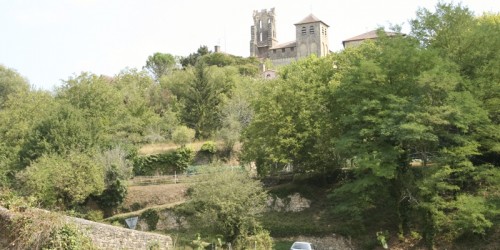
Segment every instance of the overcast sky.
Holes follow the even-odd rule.
[[[168,53],[178,56],[186,56],[196,51],[200,45],[207,45],[211,51],[215,45],[220,45],[222,50],[228,53],[245,57],[249,56],[250,27],[253,23],[252,14],[254,10],[275,8],[277,24],[277,38],[280,43],[295,40],[294,24],[312,13],[330,26],[329,33],[330,49],[337,51],[342,48],[341,41],[381,26],[387,27],[393,24],[403,25],[403,31],[408,31],[408,20],[413,19],[419,6],[433,10],[438,0],[311,0],[296,1],[276,0],[185,0],[177,1],[161,0],[0,0],[0,64],[16,70],[28,79],[34,87],[51,90],[69,77],[84,71],[112,76],[127,68],[142,68],[148,56],[157,52]],[[487,12],[500,12],[500,0],[462,0],[462,4],[470,9],[477,15]]]

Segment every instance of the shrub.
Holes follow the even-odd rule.
[[[59,215],[53,213],[49,213],[39,210],[29,209],[21,214],[17,214],[8,222],[8,237],[13,240],[10,245],[16,245],[16,249],[95,249],[90,239],[79,231],[73,224],[64,223],[63,218]]]
[[[175,170],[177,173],[184,172],[192,161],[194,157],[194,151],[187,147],[181,147],[173,151],[161,154],[138,157],[134,160],[134,171],[135,175],[143,175],[166,174],[173,174]]]
[[[98,195],[103,191],[105,187],[103,166],[87,155],[83,153],[71,153],[64,157],[56,154],[44,155],[22,172],[15,176],[20,180],[23,185],[23,190],[26,194],[35,196],[47,207],[54,207],[71,208],[83,202],[91,195]]]
[[[183,146],[193,141],[195,136],[195,130],[189,128],[185,126],[179,126],[173,131],[172,136],[172,140],[173,140],[175,144],[182,146]]]
[[[157,212],[156,211],[152,209],[149,209],[142,213],[140,217],[145,220],[148,226],[150,232],[151,231],[156,230],[157,224],[159,220],[159,216]]]
[[[65,224],[65,225],[51,233],[50,240],[43,248],[44,250],[69,249],[67,250],[74,249],[98,249],[93,246],[91,239],[87,236],[83,234],[73,225],[69,224]]]
[[[215,154],[217,151],[217,147],[215,142],[211,141],[206,141],[202,146],[200,150],[202,152],[208,153],[211,154]]]

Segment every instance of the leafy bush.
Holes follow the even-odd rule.
[[[208,232],[223,235],[226,242],[234,242],[239,238],[243,237],[256,236],[257,230],[261,228],[260,223],[256,220],[264,210],[267,195],[260,182],[251,178],[243,171],[236,171],[224,170],[223,168],[210,166],[205,169],[205,174],[198,175],[199,180],[192,186],[190,194],[191,198],[190,204],[194,207],[194,216],[200,221],[200,229],[204,229]]]
[[[156,230],[157,224],[159,220],[159,217],[158,212],[152,209],[149,209],[147,210],[140,215],[141,219],[145,219],[148,226],[149,231],[151,231]]]
[[[65,225],[51,233],[50,240],[43,248],[45,250],[49,250],[68,249],[66,250],[75,249],[73,250],[82,249],[98,249],[94,247],[90,238],[84,235],[73,225],[69,224],[65,224]]]
[[[83,202],[91,195],[99,195],[105,188],[103,167],[93,159],[85,154],[81,153],[70,153],[65,157],[58,155],[45,155],[41,157],[24,171],[18,174],[17,177],[23,185],[23,190],[26,194],[35,196],[44,205],[48,207],[57,207],[70,208]]]
[[[185,126],[179,126],[173,131],[172,136],[172,140],[173,140],[175,144],[182,146],[183,146],[193,141],[195,136],[195,130],[189,128]]]
[[[64,223],[63,219],[60,215],[53,213],[48,213],[44,211],[32,209],[27,209],[25,212],[16,214],[11,220],[6,222],[8,224],[7,237],[13,240],[10,245],[15,245],[17,249],[96,249],[89,238],[83,234],[72,224]]]
[[[187,147],[181,147],[173,151],[161,154],[153,155],[146,156],[136,157],[134,161],[134,175],[144,175],[167,174],[172,174],[175,172],[179,173],[185,171],[194,158],[194,154],[193,150]]]
[[[200,150],[202,152],[213,154],[215,154],[217,151],[217,146],[215,142],[213,141],[206,141],[202,146]]]

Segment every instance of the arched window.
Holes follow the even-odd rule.
[[[262,20],[259,20],[259,28],[262,28]]]
[[[314,34],[314,26],[310,26],[310,28],[309,31],[310,29],[310,34]]]
[[[304,25],[302,28],[302,35],[306,35],[306,28]]]
[[[262,43],[263,39],[263,35],[261,31],[259,34],[260,38],[259,36],[259,41],[261,41]]]

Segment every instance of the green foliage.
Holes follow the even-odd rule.
[[[165,136],[177,123],[171,120],[171,104],[161,87],[144,71],[139,71],[132,69],[128,69],[122,71],[112,79],[112,85],[121,99],[124,112],[117,122],[116,126],[118,138],[125,142],[130,142],[134,143],[146,141],[160,141],[165,140]]]
[[[221,69],[213,66],[209,67],[204,63],[198,63],[193,71],[194,77],[193,81],[188,82],[187,91],[184,96],[179,96],[184,104],[183,120],[187,123],[189,127],[195,129],[197,138],[209,138],[220,126],[220,110],[224,102],[226,97],[230,95],[233,84],[235,73],[230,71],[230,69]]]
[[[172,139],[174,143],[180,146],[184,146],[189,143],[193,141],[195,136],[195,130],[189,128],[185,126],[179,126],[173,131],[172,135]]]
[[[217,146],[215,142],[213,141],[207,141],[201,146],[200,151],[205,152],[211,154],[215,154],[217,151]]]
[[[173,109],[179,112],[181,120],[184,124],[196,130],[196,138],[210,138],[221,127],[222,109],[225,103],[230,96],[234,85],[242,78],[234,67],[225,67],[209,66],[202,60],[193,67],[186,68],[185,70],[176,72],[170,76],[162,78],[160,82],[161,86],[167,91],[173,95],[168,97],[175,103]]]
[[[235,248],[238,249],[262,249],[269,250],[274,249],[274,244],[273,240],[270,236],[269,232],[261,229],[254,233],[254,235],[240,235],[235,242]]]
[[[259,174],[263,175],[282,170],[286,167],[292,166],[296,172],[314,171],[325,172],[337,167],[338,157],[334,149],[329,146],[329,137],[324,135],[331,134],[331,122],[325,119],[329,111],[325,104],[329,89],[330,81],[334,74],[332,66],[333,58],[321,58],[311,57],[285,67],[281,73],[283,78],[269,83],[263,88],[254,104],[255,114],[251,122],[243,133],[243,160],[248,162],[255,161]]]
[[[60,228],[53,231],[50,237],[50,241],[42,248],[45,250],[57,250],[61,249],[70,250],[78,250],[97,249],[93,244],[91,240],[88,236],[83,235],[74,225],[69,224],[65,224]]]
[[[98,203],[101,208],[107,210],[117,208],[121,204],[122,204],[126,197],[127,193],[127,185],[123,180],[117,179],[112,183],[108,184],[104,190],[97,198]]]
[[[204,56],[203,57],[203,62],[207,64],[207,65],[214,66],[223,67],[233,65],[235,62],[234,56],[228,54],[222,53],[211,53]]]
[[[176,61],[174,57],[170,54],[166,54],[157,52],[151,56],[149,56],[145,66],[143,67],[152,73],[157,80],[161,78],[163,76],[168,74],[174,69],[176,65]]]
[[[15,174],[20,168],[25,167],[20,164],[19,153],[22,149],[23,145],[28,141],[33,129],[52,112],[55,103],[49,92],[37,91],[29,92],[18,92],[11,94],[9,99],[5,102],[0,110],[0,141],[0,178],[5,180],[1,185],[5,185],[12,181]]]
[[[30,87],[28,81],[19,74],[15,70],[7,68],[0,64],[0,111],[3,105],[9,97],[9,95],[21,92],[27,92]]]
[[[389,235],[388,231],[386,231],[384,232],[380,231],[376,233],[376,236],[378,243],[379,241],[380,247],[381,245],[384,249],[388,249],[388,244],[387,244],[389,237]]]
[[[180,62],[183,67],[186,68],[190,66],[195,66],[197,63],[200,57],[207,55],[211,53],[208,48],[207,46],[203,45],[198,48],[197,52],[193,53],[192,52],[189,56],[180,58]]]
[[[25,166],[29,165],[31,161],[34,161],[44,154],[55,154],[64,155],[72,151],[78,151],[83,152],[88,149],[96,146],[100,141],[94,136],[98,136],[92,132],[93,128],[88,122],[81,110],[68,105],[62,105],[37,125],[32,131],[27,141],[22,146],[20,154],[21,163]]]
[[[158,212],[152,209],[148,209],[142,213],[140,217],[145,220],[148,226],[149,231],[153,231],[156,230],[157,224],[159,220],[159,217]]]
[[[155,241],[151,241],[153,242],[148,242],[147,247],[148,250],[158,250],[160,249],[160,245],[159,242]]]
[[[206,247],[210,245],[210,243],[206,242],[201,239],[201,235],[198,233],[196,235],[196,239],[192,240],[191,244],[194,248],[194,249],[198,250],[202,250]]]
[[[105,210],[108,217],[111,213],[111,210],[116,208],[124,201],[127,194],[126,180],[130,179],[132,176],[133,166],[132,161],[127,159],[127,153],[119,147],[103,152],[98,158],[98,159],[104,167],[105,175],[105,184],[106,186],[104,190],[99,196],[95,197],[100,207]]]
[[[181,147],[173,151],[170,151],[166,153],[155,155],[144,156],[136,157],[134,160],[134,175],[145,175],[168,174],[174,174],[174,172],[181,173],[185,171],[194,158],[194,151],[187,147]]]
[[[250,123],[254,115],[254,111],[251,105],[252,101],[258,99],[259,93],[259,89],[264,83],[258,80],[250,78],[242,78],[236,82],[231,96],[222,107],[221,110],[222,122],[217,137],[223,141],[224,150],[230,152],[233,150],[235,144],[239,142],[241,133]]]
[[[9,246],[14,246],[18,249],[83,249],[97,249],[93,245],[90,238],[82,233],[72,224],[64,222],[64,218],[57,214],[29,208],[21,213],[15,213],[13,217],[9,220],[3,222],[7,224],[7,229],[6,240],[11,240]]]
[[[223,170],[218,167],[207,167],[205,174],[198,175],[199,180],[191,187],[190,196],[190,204],[195,208],[195,215],[200,221],[199,226],[214,234],[221,234],[227,242],[233,242],[240,237],[247,237],[258,234],[261,227],[259,223],[256,219],[262,214],[265,204],[266,194],[259,181],[251,179],[246,173],[240,170]]]
[[[301,212],[268,212],[264,213],[261,220],[263,227],[270,231],[273,237],[281,237],[279,238],[298,236],[296,235],[313,236],[318,236],[325,235],[332,232],[332,228],[328,228],[327,222],[317,221],[316,215],[308,211],[303,211]]]
[[[44,206],[49,207],[70,208],[83,202],[91,195],[98,195],[104,190],[105,184],[103,167],[90,157],[84,154],[71,152],[65,157],[53,154],[42,156],[23,171],[18,174],[18,178],[22,185],[22,191],[26,194],[35,196]]]

